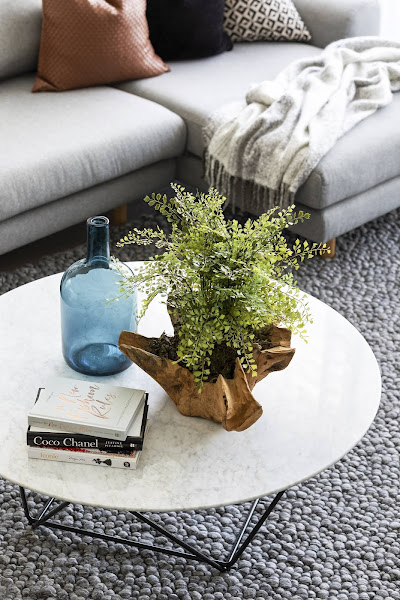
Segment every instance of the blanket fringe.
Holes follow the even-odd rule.
[[[294,203],[295,193],[290,190],[287,184],[282,183],[278,189],[267,188],[252,181],[247,180],[234,176],[227,172],[222,164],[216,159],[206,152],[204,156],[204,176],[210,187],[216,188],[219,192],[225,196],[227,200],[225,206],[230,205],[234,213],[237,207],[244,212],[249,212],[257,215],[268,211],[277,206],[286,209]]]

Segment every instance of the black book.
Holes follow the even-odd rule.
[[[128,431],[128,437],[123,441],[119,440],[74,433],[61,432],[57,430],[44,429],[39,427],[29,426],[27,432],[27,444],[32,447],[53,448],[68,450],[81,449],[96,450],[114,453],[129,454],[133,451],[141,451],[143,446],[143,442],[146,426],[148,410],[148,393],[146,393],[146,399],[135,420]],[[43,388],[39,388],[36,400],[37,401]]]

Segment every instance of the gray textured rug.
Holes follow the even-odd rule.
[[[334,307],[359,329],[373,348],[381,367],[383,379],[383,395],[380,411],[367,435],[344,459],[317,477],[288,491],[264,527],[233,570],[225,574],[198,563],[136,550],[42,528],[33,532],[26,524],[16,487],[0,479],[0,599],[50,600],[115,600],[137,598],[143,600],[199,600],[280,599],[400,600],[399,384],[400,380],[398,353],[400,338],[399,284],[400,280],[400,211],[396,211],[339,239],[337,259],[331,260],[314,259],[304,266],[298,277],[302,288]],[[153,515],[177,534],[189,536],[217,555],[231,543],[247,505],[204,511]],[[139,531],[146,541],[162,544],[163,539],[127,514],[78,506],[60,515],[67,522],[94,528],[104,526],[110,534],[126,536]],[[47,257],[38,264],[29,264],[11,273],[0,273],[0,293],[34,279],[62,270],[84,253],[81,247],[69,252]],[[144,249],[133,248],[120,257],[124,259],[144,258]],[[30,495],[32,509],[42,507],[42,498]],[[114,240],[123,231],[114,229]],[[222,522],[225,534],[220,535]]]

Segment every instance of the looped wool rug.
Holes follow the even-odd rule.
[[[206,565],[176,557],[167,557],[123,546],[42,527],[34,531],[27,526],[16,486],[0,479],[0,600],[59,600],[237,600],[241,599],[290,600],[400,600],[400,511],[399,460],[400,372],[397,358],[400,340],[399,286],[400,282],[400,210],[341,237],[337,245],[337,257],[332,260],[312,259],[297,273],[300,286],[340,312],[358,328],[370,344],[381,366],[383,390],[380,410],[367,435],[347,456],[318,476],[288,491],[234,568],[223,574]],[[149,515],[175,534],[187,537],[217,556],[231,545],[249,504],[216,509]],[[168,542],[144,524],[139,524],[131,514],[79,506],[66,508],[59,516],[63,522],[125,537],[139,533],[144,541],[162,545]],[[0,272],[0,293],[38,278],[60,271],[86,253],[82,245],[70,251],[56,254],[11,272]],[[129,247],[119,254],[122,260],[142,259],[149,255],[146,247]],[[33,512],[43,507],[43,498],[36,494],[29,494],[29,505]],[[115,243],[130,227],[114,228],[111,235]],[[153,219],[147,217],[134,222],[134,226],[151,226]],[[258,515],[265,505],[266,499],[257,510]]]

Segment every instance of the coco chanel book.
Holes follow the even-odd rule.
[[[146,395],[144,391],[95,382],[55,377],[46,382],[34,406],[28,415],[28,425],[38,428],[118,440],[126,440],[129,429],[141,409],[145,403]]]
[[[113,453],[120,454],[129,454],[134,451],[141,451],[143,447],[144,435],[146,427],[148,410],[148,395],[146,392],[146,398],[144,404],[139,410],[135,418],[128,431],[127,439],[123,440],[118,440],[84,434],[79,434],[63,431],[58,431],[46,428],[34,426],[29,426],[27,432],[27,442],[28,446],[39,448],[70,450],[75,450],[79,449]],[[41,387],[38,392],[38,399],[44,390]]]

